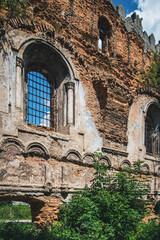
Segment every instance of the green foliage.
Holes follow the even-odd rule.
[[[158,203],[155,205],[155,215],[160,216],[160,202],[156,202]]]
[[[70,203],[62,206],[59,214],[59,218],[61,221],[61,225],[63,229],[69,229],[72,233],[72,238],[67,239],[110,239],[114,240],[121,239],[134,239],[138,226],[142,224],[141,221],[149,212],[148,201],[143,200],[141,196],[148,194],[149,192],[148,182],[142,178],[141,171],[140,161],[136,162],[134,169],[131,169],[127,172],[121,172],[115,173],[109,176],[106,167],[104,163],[101,164],[96,160],[94,166],[96,170],[91,188],[86,191],[74,195]],[[138,175],[133,174],[137,168],[139,169]]]
[[[40,231],[38,231],[36,227],[28,224],[14,224],[10,223],[6,224],[4,223],[0,223],[0,240],[22,240],[20,239],[27,240],[38,239]],[[44,239],[43,237],[41,240]]]
[[[26,11],[29,5],[29,0],[1,0],[0,5],[1,10],[2,8],[8,11],[9,15],[9,17],[16,17],[21,16],[25,17],[26,15]]]
[[[0,220],[26,220],[31,219],[31,210],[29,206],[25,205],[12,205],[11,203],[3,202],[2,201],[0,208]]]
[[[111,239],[121,240],[119,239],[127,240],[125,239],[134,240],[159,240],[160,238],[160,224],[155,221],[152,221],[148,223],[140,223],[137,227],[135,232],[127,238],[126,239],[125,234],[123,238],[115,238],[114,235],[114,230],[113,228],[108,226],[108,228],[106,231],[106,235],[99,234],[101,233],[99,232],[104,231],[104,229],[99,228],[99,225],[94,225],[95,229],[97,227],[93,233],[86,234],[80,235],[76,230],[65,227],[64,226],[63,224],[55,224],[50,228],[46,226],[44,229],[38,229],[35,225],[27,224],[13,224],[9,223],[5,224],[4,223],[0,223],[0,240],[39,240],[39,239],[44,240],[79,240],[98,239],[100,240]]]
[[[158,89],[159,91],[160,89],[160,51],[159,53],[155,53],[152,60],[151,66],[149,71],[142,76],[142,77],[145,81],[146,84],[152,87],[154,87]]]
[[[11,206],[12,205],[12,201],[0,201],[0,207],[3,206],[7,206],[5,205]]]
[[[144,223],[139,226],[137,230],[137,233],[135,234],[135,238],[132,239],[139,240],[148,240],[146,239],[153,240],[159,240],[160,238],[160,223],[159,223],[155,220],[153,220],[147,223]]]

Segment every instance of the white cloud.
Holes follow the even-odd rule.
[[[40,125],[43,126],[50,127],[50,112],[48,112],[43,116],[45,117],[41,118],[41,121]]]
[[[133,0],[138,3],[138,10],[136,10],[137,14],[139,14],[140,17],[143,18],[142,25],[143,23],[143,30],[147,32],[149,36],[152,32],[153,33],[156,39],[156,41],[157,43],[160,39],[160,0]]]
[[[39,120],[41,121],[40,124],[42,126],[50,127],[50,111],[46,111],[45,115]],[[46,108],[47,106],[47,110],[50,106],[50,99],[45,99],[43,100],[43,104]],[[39,110],[43,111],[42,105],[41,107],[42,109]]]
[[[50,107],[50,99],[44,99],[44,105],[48,107]]]

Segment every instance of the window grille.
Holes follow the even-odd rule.
[[[151,105],[149,109],[148,108],[147,116],[145,122],[145,139],[146,153],[152,155],[156,157],[160,157],[160,119],[160,112],[159,108],[155,105]]]
[[[153,153],[152,149],[152,145],[153,139],[152,140],[153,130],[153,124],[152,120],[150,116],[148,116],[145,123],[145,141],[146,151],[148,154],[152,154]]]
[[[49,127],[51,126],[50,115],[50,105],[51,93],[50,95],[51,90],[50,85],[46,78],[40,73],[35,71],[30,71],[27,75],[27,122],[33,124]]]
[[[158,157],[159,155],[160,157],[160,127],[158,124],[154,132],[153,137],[153,151],[154,155]]]

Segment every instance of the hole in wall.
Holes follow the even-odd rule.
[[[68,197],[68,193],[66,192],[62,192],[61,195],[63,199],[66,199]]]

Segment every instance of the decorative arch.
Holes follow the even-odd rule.
[[[95,159],[94,154],[88,153],[86,153],[83,157],[83,163],[90,164],[92,165],[93,164]]]
[[[17,151],[15,152],[19,153],[24,152],[25,148],[21,141],[19,139],[11,137],[9,137],[2,139],[2,140],[0,144],[0,146],[1,150],[2,150],[6,151],[7,149],[12,147],[13,148],[14,146],[15,151],[17,148]]]
[[[33,142],[29,144],[28,145],[26,148],[26,153],[30,153],[39,154],[47,156],[49,156],[48,150],[47,150],[45,146],[38,142]]]
[[[143,164],[142,166],[142,170],[145,174],[149,174],[150,170],[149,165],[147,164]]]
[[[82,162],[82,158],[80,153],[78,151],[74,150],[70,150],[66,155],[66,159],[70,161]]]
[[[111,167],[111,162],[109,158],[105,156],[101,157],[99,160],[100,162],[105,164],[107,167]]]
[[[160,104],[158,102],[154,101],[149,101],[144,108],[144,111],[146,115],[147,113],[147,112],[150,106],[154,104],[155,105],[159,108],[160,108]]]
[[[130,167],[131,167],[131,165],[130,161],[126,160],[125,160],[121,162],[120,167],[122,169],[126,169]]]
[[[26,49],[29,45],[37,42],[38,43],[42,43],[48,46],[49,47],[58,54],[60,58],[62,58],[67,67],[69,71],[69,76],[70,74],[71,81],[73,81],[78,78],[77,77],[75,74],[75,72],[72,65],[71,61],[69,61],[69,58],[64,55],[66,54],[62,52],[64,51],[60,48],[55,47],[53,44],[40,38],[28,38],[28,39],[24,41],[19,45],[17,57],[23,61],[23,56]]]

